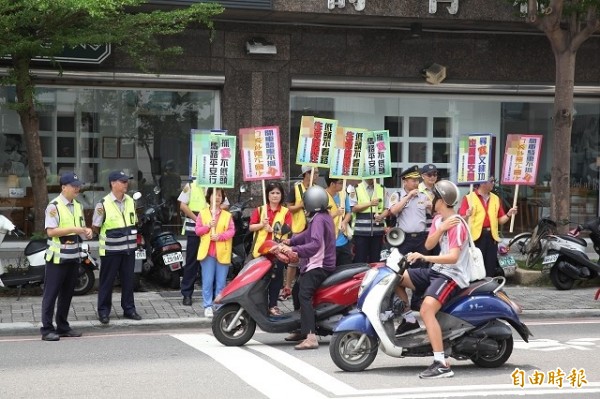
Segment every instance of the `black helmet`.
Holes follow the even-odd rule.
[[[306,190],[303,196],[304,208],[306,212],[311,213],[327,210],[329,203],[329,201],[327,193],[324,188],[315,184]]]
[[[457,186],[452,182],[448,180],[441,180],[434,184],[433,192],[435,196],[439,198],[448,206],[452,207],[456,205],[459,199],[459,190]]]

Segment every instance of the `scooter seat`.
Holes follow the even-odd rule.
[[[342,265],[337,268],[334,273],[324,280],[320,287],[326,287],[334,285],[347,280],[359,273],[369,270],[370,266],[366,263],[356,263],[352,264]]]
[[[33,240],[29,242],[25,248],[24,253],[27,257],[28,256],[35,254],[39,252],[46,251],[47,247],[47,240],[41,239],[36,239],[38,240]]]
[[[570,235],[558,235],[558,237],[564,240],[572,242],[579,245],[583,247],[587,247],[587,242],[583,239],[579,237],[575,237]]]
[[[494,291],[499,285],[498,281],[487,276],[486,278],[472,282],[468,287],[462,290],[459,294],[459,296],[465,296],[472,295],[476,293],[485,293]]]

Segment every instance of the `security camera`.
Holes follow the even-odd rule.
[[[446,67],[438,64],[434,63],[428,67],[422,70],[422,76],[425,77],[426,82],[434,85],[442,83],[446,77]]]
[[[269,42],[262,38],[252,38],[246,42],[246,50],[247,54],[277,54],[277,49],[275,44]]]

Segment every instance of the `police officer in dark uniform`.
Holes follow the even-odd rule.
[[[45,227],[48,237],[48,247],[46,255],[45,283],[42,304],[42,326],[40,330],[44,341],[58,341],[62,337],[79,337],[83,334],[70,328],[67,319],[76,282],[80,263],[80,244],[82,239],[92,239],[92,230],[85,226],[82,206],[75,199],[78,195],[82,183],[74,172],[66,172],[60,178],[61,194],[50,202],[45,211]],[[56,329],[53,324],[55,304],[56,306]]]
[[[99,321],[103,324],[108,324],[112,305],[112,293],[115,277],[119,273],[121,284],[121,305],[126,319],[141,320],[141,316],[137,313],[134,301],[134,274],[137,231],[135,226],[137,221],[134,201],[127,193],[129,180],[133,178],[120,171],[114,171],[109,174],[109,183],[112,190],[96,205],[92,223],[93,231],[99,234],[99,252],[101,260],[97,309]]]

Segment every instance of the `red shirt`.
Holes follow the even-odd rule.
[[[249,223],[252,224],[256,224],[261,223],[262,219],[260,213],[262,210],[263,206],[255,208],[251,216]],[[267,206],[267,217],[270,225],[272,225],[277,214],[281,209],[281,205],[278,205],[276,209],[272,210],[270,206]],[[284,222],[286,224],[291,228],[292,224],[292,213],[288,210],[287,214],[285,215]],[[272,233],[269,232],[267,235],[266,240],[272,240]]]
[[[474,190],[475,194],[476,194],[485,210],[485,217],[483,223],[482,228],[490,228],[491,226],[488,213],[488,206],[489,200],[488,202],[484,201],[483,196],[481,196],[478,190]],[[469,209],[469,205],[466,195],[462,201],[461,206],[458,213],[462,216],[465,216],[468,209]],[[505,215],[505,213],[500,200],[500,204],[497,217],[499,219]]]

